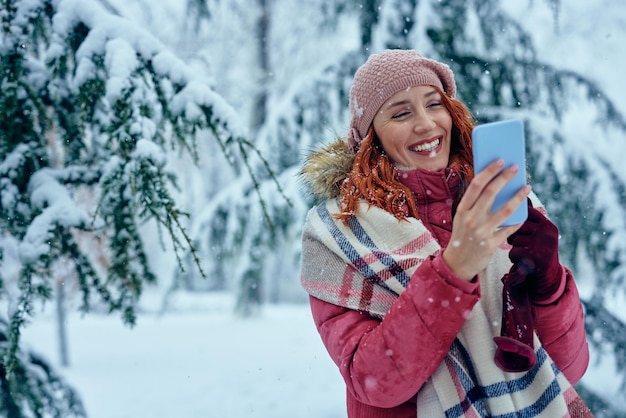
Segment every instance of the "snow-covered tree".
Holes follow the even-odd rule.
[[[251,159],[253,171],[266,174],[259,177],[263,200],[253,199],[253,185],[249,179],[240,176],[227,187],[210,192],[207,206],[192,215],[190,231],[198,247],[209,282],[226,277],[217,287],[237,290],[239,311],[248,315],[263,301],[303,300],[302,288],[293,279],[299,267],[299,240],[303,217],[310,202],[303,197],[295,180],[304,148],[311,147],[325,137],[333,137],[332,127],[342,124],[343,100],[336,95],[337,72],[343,72],[347,81],[362,58],[362,54],[353,54],[345,60],[352,62],[346,69],[338,60],[343,50],[336,51],[321,58],[317,47],[304,40],[315,39],[321,42],[331,42],[341,24],[341,12],[349,7],[346,1],[293,3],[277,1],[253,3],[232,0],[224,2],[207,2],[210,17],[207,26],[199,29],[196,38],[211,37],[215,34],[227,34],[224,44],[209,44],[201,52],[212,57],[216,88],[232,101],[239,101],[238,106],[247,118],[251,137],[267,160]],[[182,282],[198,282],[197,273],[187,268],[190,273],[179,277]],[[262,201],[270,215],[271,225],[259,222],[263,212]],[[270,172],[276,172],[280,187],[271,180]],[[307,20],[294,20],[293,16],[307,16]],[[279,198],[284,192],[290,200]],[[357,5],[349,5],[353,11]],[[294,36],[283,36],[287,32]]]
[[[3,330],[6,340],[2,347],[3,399],[31,397],[30,402],[46,402],[38,392],[19,393],[27,365],[19,345],[20,331],[34,311],[37,301],[51,298],[55,280],[67,289],[76,288],[81,296],[81,310],[87,312],[94,303],[121,314],[125,323],[135,324],[135,308],[145,286],[154,283],[157,278],[150,265],[143,230],[149,227],[158,230],[163,246],[175,254],[183,268],[182,256],[187,253],[194,262],[187,267],[196,269],[200,264],[185,225],[187,214],[179,206],[174,195],[180,189],[168,157],[175,153],[188,155],[192,161],[198,161],[198,138],[216,143],[216,149],[255,187],[257,175],[247,161],[250,154],[263,161],[256,147],[247,139],[236,112],[213,88],[212,83],[180,59],[153,36],[117,14],[108,3],[91,0],[5,0],[0,11],[0,233],[0,297],[8,325]],[[7,416],[45,416],[36,408],[29,412],[19,404],[22,414]],[[71,416],[69,408],[52,416]]]

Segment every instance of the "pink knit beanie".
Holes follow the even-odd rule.
[[[355,74],[350,92],[350,108],[352,117],[348,137],[349,145],[353,150],[364,138],[378,110],[395,93],[413,86],[430,85],[441,88],[448,97],[454,98],[456,94],[456,87],[453,73],[448,65],[423,57],[413,50],[402,50],[394,49],[371,55]]]

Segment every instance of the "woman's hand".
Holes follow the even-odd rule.
[[[522,227],[508,238],[508,242],[512,245],[509,255],[510,260],[514,263],[513,269],[519,270],[526,278],[532,302],[541,303],[551,299],[561,287],[564,276],[562,267],[559,260],[558,248],[559,234],[557,226],[553,223],[537,209],[533,208],[529,201],[528,218],[524,223]]]
[[[491,214],[490,209],[498,192],[514,177],[518,170],[516,164],[503,170],[504,161],[500,159],[492,163],[474,177],[459,204],[453,220],[453,226],[450,241],[442,255],[444,260],[455,274],[462,279],[470,281],[482,270],[486,267],[498,247],[512,234],[520,228],[522,224],[498,228],[525,200],[530,192],[530,186],[524,186],[505,204],[497,211]]]

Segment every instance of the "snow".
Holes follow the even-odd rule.
[[[234,302],[230,294],[177,294],[175,300],[169,302],[169,312],[160,315],[160,295],[154,291],[142,299],[143,312],[138,316],[137,325],[132,329],[124,326],[116,315],[89,314],[84,317],[77,313],[69,314],[66,322],[69,343],[70,367],[61,366],[58,352],[57,327],[51,305],[37,315],[37,320],[23,330],[24,348],[30,348],[44,356],[72,387],[78,388],[90,418],[134,418],[139,417],[162,418],[226,417],[233,418],[253,417],[274,418],[345,418],[345,385],[320,340],[307,305],[266,305],[258,317],[243,319],[233,313]],[[615,366],[609,358],[589,368],[582,381],[601,391],[617,405],[624,402],[624,395],[616,385]]]
[[[164,154],[162,149],[153,142],[145,139],[141,139],[137,141],[135,150],[131,154],[132,157],[138,159],[148,159],[154,161],[157,165],[166,164],[166,157]]]
[[[121,39],[114,39],[106,42],[106,58],[105,63],[109,76],[106,83],[106,98],[109,102],[114,103],[122,98],[124,91],[130,88],[129,80],[139,64],[137,59],[136,52],[129,43]]]
[[[71,385],[79,389],[90,418],[186,418],[199,417],[336,418],[345,417],[345,387],[337,370],[324,349],[306,305],[266,306],[258,318],[243,319],[233,315],[233,299],[226,294],[182,297],[170,305],[176,310],[160,316],[155,310],[141,314],[134,329],[126,328],[116,315],[104,316],[93,313],[83,317],[76,313],[69,314],[67,322],[71,366],[63,369],[57,354],[56,326],[52,306],[38,316],[38,320],[24,329],[23,341],[49,360]],[[159,305],[157,296],[151,305]]]
[[[193,80],[188,82],[187,86],[174,96],[171,102],[171,107],[174,113],[180,114],[184,114],[186,118],[193,120],[201,120],[204,114],[200,106],[213,107],[213,112],[217,115],[220,122],[231,131],[231,135],[235,136],[244,137],[247,131],[242,128],[235,110],[220,96],[213,91],[203,82]]]
[[[74,204],[66,188],[59,183],[53,176],[53,170],[47,169],[42,169],[33,174],[29,183],[30,197],[33,207],[43,210],[29,226],[25,236],[19,246],[21,260],[25,263],[31,262],[50,251],[50,239],[53,237],[51,233],[56,225],[70,227],[89,223],[89,216]]]
[[[15,186],[14,188],[8,178],[16,176],[17,170],[24,160],[24,155],[28,150],[28,146],[25,144],[18,144],[12,152],[5,156],[3,161],[0,162],[0,173],[2,176],[0,180],[1,191],[0,196],[0,204],[5,207],[12,207],[16,201],[17,191]]]

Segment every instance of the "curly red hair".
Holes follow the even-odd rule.
[[[341,213],[337,214],[337,218],[345,220],[352,216],[356,213],[360,201],[365,200],[370,204],[381,208],[392,214],[399,219],[403,220],[409,217],[419,218],[415,202],[409,189],[398,181],[396,177],[396,169],[382,148],[372,126],[358,148],[351,169],[347,177],[340,186],[340,201]],[[472,130],[476,123],[475,119],[469,110],[463,103],[444,94],[439,88],[435,88],[441,95],[443,104],[451,115],[452,123],[450,158],[449,164],[457,169],[461,178],[462,189],[460,195],[474,175],[472,151]]]

